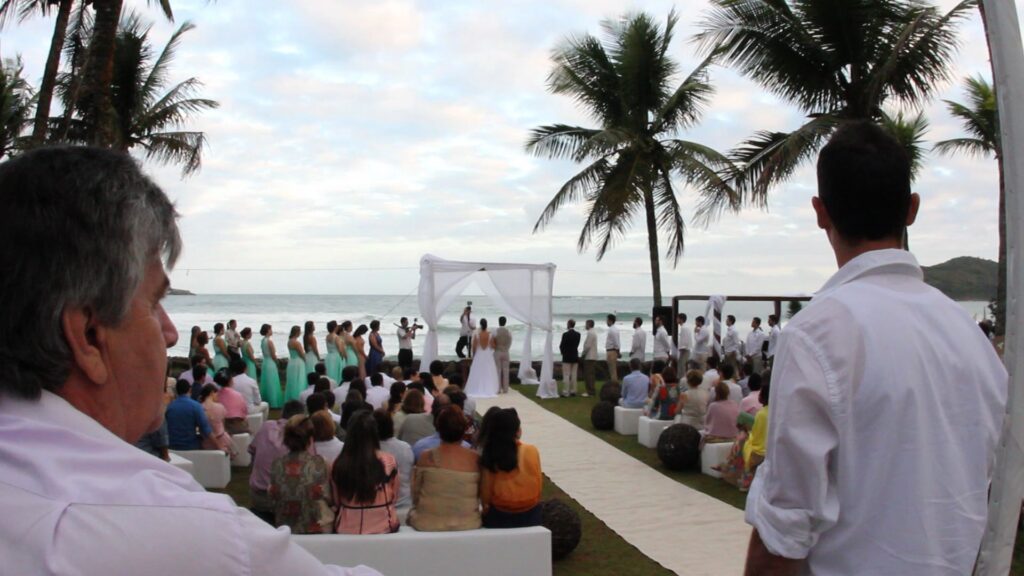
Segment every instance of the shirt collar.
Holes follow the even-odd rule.
[[[911,253],[900,249],[884,249],[865,252],[850,260],[833,275],[814,296],[814,301],[846,284],[867,276],[882,274],[900,274],[913,277],[919,280],[923,280],[923,273],[917,260]]]
[[[0,399],[5,413],[14,415],[29,420],[43,422],[49,424],[59,423],[62,427],[100,441],[124,442],[94,419],[79,410],[62,397],[50,391],[43,390],[38,400],[25,399],[8,394],[4,394]]]

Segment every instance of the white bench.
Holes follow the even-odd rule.
[[[169,452],[169,463],[174,466],[181,469],[194,476],[194,471],[195,467],[191,461],[173,452]]]
[[[637,435],[639,418],[643,415],[643,410],[639,408],[634,409],[617,406],[614,409],[614,430],[618,433],[624,435]]]
[[[171,451],[171,454],[175,454],[190,461],[195,466],[191,473],[198,483],[207,488],[216,488],[220,489],[226,487],[231,478],[231,473],[229,457],[222,450],[183,450],[179,451]]]
[[[248,449],[252,441],[253,436],[250,433],[232,434],[232,442],[237,455],[231,459],[231,466],[248,467],[251,463],[251,456],[248,451]]]
[[[657,444],[661,434],[666,428],[674,424],[673,420],[662,420],[654,419],[644,416],[640,416],[638,423],[638,440],[641,445],[650,448],[657,448]]]
[[[551,533],[546,528],[538,527],[511,529],[482,529],[452,532],[421,532],[403,525],[398,533],[374,535],[292,535],[292,540],[324,563],[345,566],[367,565],[388,576],[418,576],[448,574],[457,574],[497,576],[552,576]]]
[[[718,442],[716,443],[706,443],[701,451],[701,472],[706,475],[716,478],[721,478],[721,473],[711,467],[721,465],[726,459],[733,444],[732,442]]]

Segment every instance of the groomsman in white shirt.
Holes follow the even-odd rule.
[[[768,346],[766,356],[770,367],[773,361],[781,329],[778,317],[774,314],[768,315],[768,323],[770,328],[770,332],[768,338]]]
[[[678,351],[678,359],[677,364],[684,372],[690,359],[693,346],[693,336],[686,324],[687,316],[684,312],[677,315],[677,340],[676,344]]]
[[[597,338],[594,320],[588,319],[585,324],[586,330],[583,347],[583,371],[585,387],[586,391],[581,396],[588,397],[596,393],[595,386],[595,378],[596,366],[598,361]]]
[[[727,315],[726,320],[726,327],[725,334],[722,340],[722,346],[724,357],[724,362],[731,365],[737,370],[739,366],[740,338],[737,331],[734,326],[736,320],[733,315]]]
[[[660,316],[655,316],[654,321],[654,332],[653,357],[655,361],[660,361],[667,362],[671,356],[672,344],[671,340]]]
[[[605,346],[606,352],[606,358],[608,369],[608,382],[613,383],[619,383],[617,371],[617,367],[620,356],[620,337],[619,332],[616,326],[616,316],[610,313],[607,317],[608,332],[606,334]]]
[[[647,332],[642,328],[643,320],[638,316],[633,323],[633,334],[630,355],[630,359],[636,358],[643,362],[645,359]]]
[[[747,359],[753,366],[754,372],[759,374],[764,371],[763,348],[763,344],[767,337],[760,326],[762,322],[760,317],[754,317],[751,324],[751,331],[748,335],[746,341],[746,349]]]
[[[698,316],[695,320],[693,358],[703,366],[707,363],[707,359],[711,352],[710,345],[711,332],[709,328],[705,326],[705,320],[703,316]]]

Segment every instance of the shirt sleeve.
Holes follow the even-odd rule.
[[[831,472],[830,462],[838,448],[839,436],[829,398],[835,386],[835,373],[823,368],[820,361],[826,357],[816,342],[801,331],[795,329],[782,334],[774,371],[769,412],[765,462],[758,469],[747,498],[746,521],[756,528],[767,549],[773,554],[792,559],[804,559],[822,534],[834,525],[840,514],[835,476]]]

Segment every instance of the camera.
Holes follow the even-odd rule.
[[[410,327],[412,330],[423,329],[424,327],[423,325],[419,324],[418,323],[418,318],[414,318],[412,323]]]

